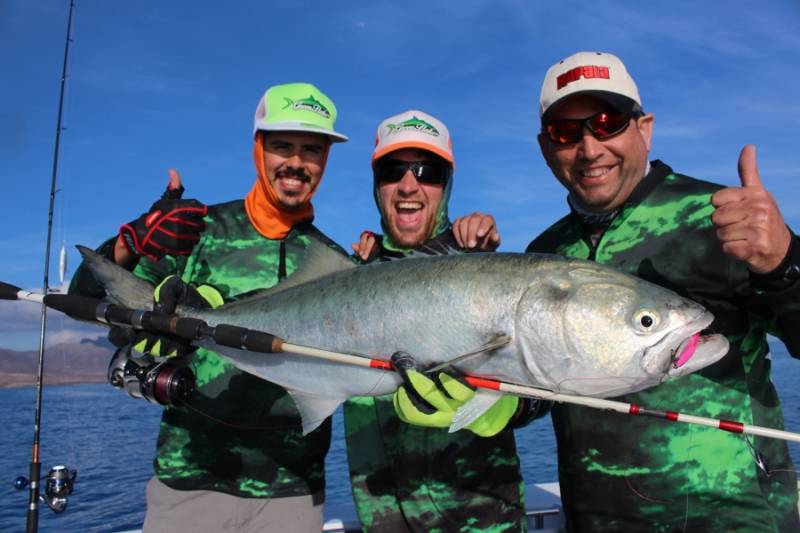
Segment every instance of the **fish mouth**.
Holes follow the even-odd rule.
[[[686,324],[672,331],[645,352],[642,365],[647,373],[664,375],[671,377],[690,373],[710,365],[726,354],[729,346],[727,340],[723,335],[709,333],[705,330],[713,321],[714,317],[709,311],[704,311]]]
[[[674,368],[680,368],[694,355],[701,336],[700,332],[697,332],[683,342],[676,351],[673,356],[672,361]]]

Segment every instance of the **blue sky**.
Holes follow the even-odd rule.
[[[332,98],[340,111],[337,129],[352,139],[333,148],[325,177],[314,201],[317,225],[347,249],[363,228],[378,229],[378,218],[372,198],[369,159],[377,125],[383,118],[410,108],[419,108],[445,121],[453,137],[458,170],[449,213],[455,216],[478,210],[495,214],[503,237],[502,251],[521,251],[533,237],[565,212],[565,193],[544,164],[537,147],[538,97],[543,75],[552,63],[579,50],[611,51],[621,57],[637,81],[645,109],[656,114],[652,158],[662,159],[679,172],[731,185],[737,184],[736,159],[743,144],[756,143],[762,180],[778,200],[789,225],[800,229],[800,102],[796,97],[800,79],[800,2],[777,0],[759,5],[738,1],[602,2],[568,3],[494,0],[426,1],[271,2],[241,1],[226,5],[208,0],[120,2],[77,0],[69,66],[54,234],[54,257],[63,241],[69,246],[71,268],[78,264],[73,244],[95,245],[142,212],[162,193],[170,166],[180,169],[189,196],[211,204],[244,196],[253,181],[251,127],[256,103],[268,85],[296,81],[312,81]],[[0,279],[30,288],[41,287],[52,157],[68,1],[3,0],[0,4],[0,61],[4,81],[0,86],[0,174],[4,200],[0,215]],[[36,346],[37,306],[0,304],[0,346],[20,348]],[[55,263],[50,284],[59,284]],[[57,327],[72,328],[65,319]]]

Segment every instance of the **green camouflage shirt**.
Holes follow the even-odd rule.
[[[770,380],[770,362],[766,332],[782,338],[795,357],[800,337],[800,283],[796,282],[779,292],[756,291],[745,265],[724,255],[710,219],[713,209],[709,198],[720,186],[673,173],[670,168],[657,160],[593,249],[576,215],[572,213],[554,224],[530,244],[526,251],[556,253],[612,265],[700,302],[716,315],[711,330],[725,334],[731,343],[730,351],[722,360],[703,371],[665,383],[661,386],[619,399],[644,406],[777,428],[784,427],[777,394]],[[738,435],[698,426],[630,416],[556,403],[551,412],[558,443],[560,485],[569,531],[799,531],[796,473],[784,441]],[[766,470],[759,467],[756,457],[765,460]]]
[[[496,532],[525,531],[523,487],[513,430],[507,429],[492,437],[482,438],[466,429],[449,434],[447,429],[418,427],[402,422],[395,413],[391,396],[353,398],[344,404],[344,418],[348,457],[353,495],[361,525],[365,532]],[[448,241],[438,237],[427,242],[423,252],[441,252],[458,247],[448,229]],[[402,257],[402,253],[382,249],[381,257]]]
[[[213,352],[200,348],[192,357],[190,365],[196,375],[196,392],[186,407],[165,407],[157,443],[157,454],[154,464],[157,478],[176,490],[211,490],[241,497],[262,498],[285,497],[318,493],[324,490],[324,459],[330,444],[330,419],[306,437],[302,435],[299,415],[292,400],[283,388],[238,370]],[[197,285],[208,284],[218,289],[226,301],[234,300],[248,292],[273,286],[283,277],[295,271],[311,238],[320,240],[342,251],[309,222],[295,226],[284,240],[269,240],[260,235],[249,222],[242,200],[209,206],[206,230],[188,258],[177,260],[166,258],[158,263],[141,260],[133,273],[155,284],[171,271],[179,273],[185,282]],[[83,286],[83,292],[90,292],[90,284],[85,282],[73,284]]]

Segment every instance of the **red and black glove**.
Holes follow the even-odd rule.
[[[181,256],[190,254],[192,249],[199,239],[206,226],[203,218],[207,213],[207,206],[194,199],[186,200],[180,199],[185,189],[181,186],[174,189],[167,189],[161,199],[154,203],[148,211],[135,220],[121,226],[120,233],[129,251],[138,256],[144,256],[156,262],[165,255]]]

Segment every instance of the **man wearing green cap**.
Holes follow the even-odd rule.
[[[423,412],[430,406],[396,402],[392,396],[355,398],[345,403],[344,414],[348,458],[354,499],[363,530],[368,532],[489,531],[521,531],[525,525],[523,486],[512,426],[530,412],[529,404],[508,396],[468,428],[451,434],[447,431],[454,411],[440,412],[434,417]],[[483,251],[496,249],[500,240],[492,217],[477,213],[458,219],[452,226],[448,217],[448,202],[453,182],[454,158],[448,129],[440,120],[419,110],[409,110],[384,120],[378,128],[373,156],[374,195],[381,217],[382,236],[366,231],[353,249],[363,262],[401,258],[413,252],[440,253],[473,248]],[[432,382],[425,375],[413,372],[411,388],[421,388]],[[422,393],[423,403],[437,403],[436,393]],[[475,393],[464,386],[462,402]],[[454,408],[458,402],[449,397],[444,401]]]
[[[191,364],[196,376],[196,391],[185,407],[165,407],[154,464],[156,476],[148,483],[144,532],[171,531],[284,531],[317,533],[321,530],[324,493],[324,459],[330,443],[330,419],[310,434],[303,437],[298,412],[284,389],[238,370],[215,353],[201,348],[192,356]],[[331,143],[348,139],[335,131],[336,109],[332,101],[312,84],[294,83],[270,87],[260,101],[255,114],[253,155],[258,177],[245,199],[209,206],[179,199],[180,192],[170,191],[138,220],[122,226],[119,237],[102,246],[100,251],[148,281],[158,283],[168,274],[177,274],[185,284],[214,286],[220,293],[216,303],[232,301],[254,290],[268,288],[294,272],[312,238],[341,250],[312,224],[313,210],[310,200],[322,179]],[[73,292],[96,293],[100,291],[89,274],[80,268],[71,287]],[[160,352],[154,344],[145,342],[142,351]]]

